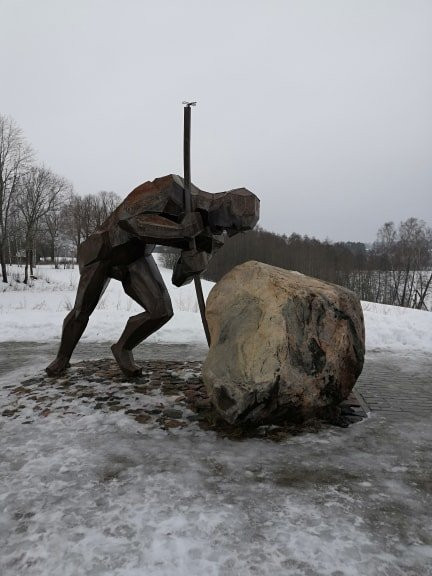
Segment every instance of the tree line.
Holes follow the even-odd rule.
[[[420,219],[411,217],[397,226],[392,222],[385,223],[377,232],[376,241],[370,246],[357,242],[336,242],[324,241],[297,234],[281,235],[258,228],[226,239],[226,243],[212,258],[204,277],[216,282],[233,267],[249,260],[256,260],[286,269],[295,271],[346,287],[355,292],[362,300],[427,310],[429,297],[432,293],[432,230]]]
[[[360,242],[338,242],[324,241],[294,233],[289,236],[276,234],[258,227],[251,231],[226,238],[224,246],[214,254],[203,276],[206,279],[216,282],[235,266],[249,260],[255,260],[286,269],[295,271],[346,287],[356,293],[362,300],[419,309],[428,310],[432,299],[432,231],[424,221],[411,217],[397,226],[392,222],[387,222],[378,230],[375,242],[370,246]],[[180,253],[163,247],[162,259],[165,266],[172,269]]]
[[[0,263],[3,282],[8,282],[7,263],[22,263],[24,267],[24,282],[28,283],[37,259],[50,260],[57,265],[59,257],[76,258],[77,248],[108,216],[121,200],[119,196],[113,192],[102,191],[96,194],[83,196],[76,194],[71,183],[65,178],[55,173],[44,165],[36,163],[34,151],[17,124],[12,118],[0,114]]]

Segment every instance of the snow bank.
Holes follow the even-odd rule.
[[[55,269],[43,265],[37,272],[38,278],[32,287],[27,287],[21,284],[15,285],[14,291],[7,287],[0,291],[0,341],[32,341],[43,342],[60,338],[62,321],[64,317],[73,305],[79,277],[78,269],[69,270]],[[409,351],[430,352],[432,348],[432,314],[427,312],[371,303],[363,301],[366,329],[366,345],[368,351],[383,351],[400,352]],[[205,338],[200,318],[193,283],[178,289],[171,284],[171,271],[161,267],[162,275],[170,293],[175,314],[173,319],[148,340],[154,342],[177,343],[196,343],[205,344]],[[120,283],[113,280],[108,287],[90,321],[82,340],[90,341],[116,341],[121,333],[129,316],[139,313],[142,309],[125,294]],[[203,281],[203,290],[206,297],[214,283]],[[16,269],[12,270],[15,274],[20,270]]]
[[[368,302],[362,302],[365,320],[366,334],[366,345],[367,351],[418,352],[432,352],[432,313],[428,312]]]

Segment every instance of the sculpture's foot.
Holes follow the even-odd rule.
[[[132,352],[123,348],[117,343],[111,346],[112,353],[120,368],[125,375],[133,377],[142,376],[142,368],[135,364],[133,357]]]
[[[45,368],[45,370],[49,376],[57,376],[61,374],[70,366],[69,359],[65,357],[57,357],[50,365]]]

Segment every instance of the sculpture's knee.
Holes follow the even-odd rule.
[[[88,321],[90,316],[89,312],[82,309],[77,308],[73,308],[68,314],[65,318],[64,323],[64,327],[68,326],[71,322],[74,323],[86,324]]]
[[[159,300],[155,307],[150,311],[150,315],[152,319],[157,319],[164,323],[168,322],[173,316],[173,312],[172,305],[170,300],[166,298]]]

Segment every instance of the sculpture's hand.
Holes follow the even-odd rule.
[[[172,282],[174,285],[179,287],[188,283],[192,280],[194,276],[203,272],[208,267],[209,257],[207,253],[194,250],[190,250],[188,251],[183,251],[174,268],[172,278]]]
[[[196,246],[197,250],[207,252],[208,254],[212,254],[224,245],[225,239],[223,235],[214,235],[211,231],[209,227],[206,227],[202,233],[195,237]]]
[[[187,238],[193,238],[199,234],[204,230],[204,226],[202,218],[200,212],[191,212],[186,215],[180,223],[182,228],[184,237]]]

